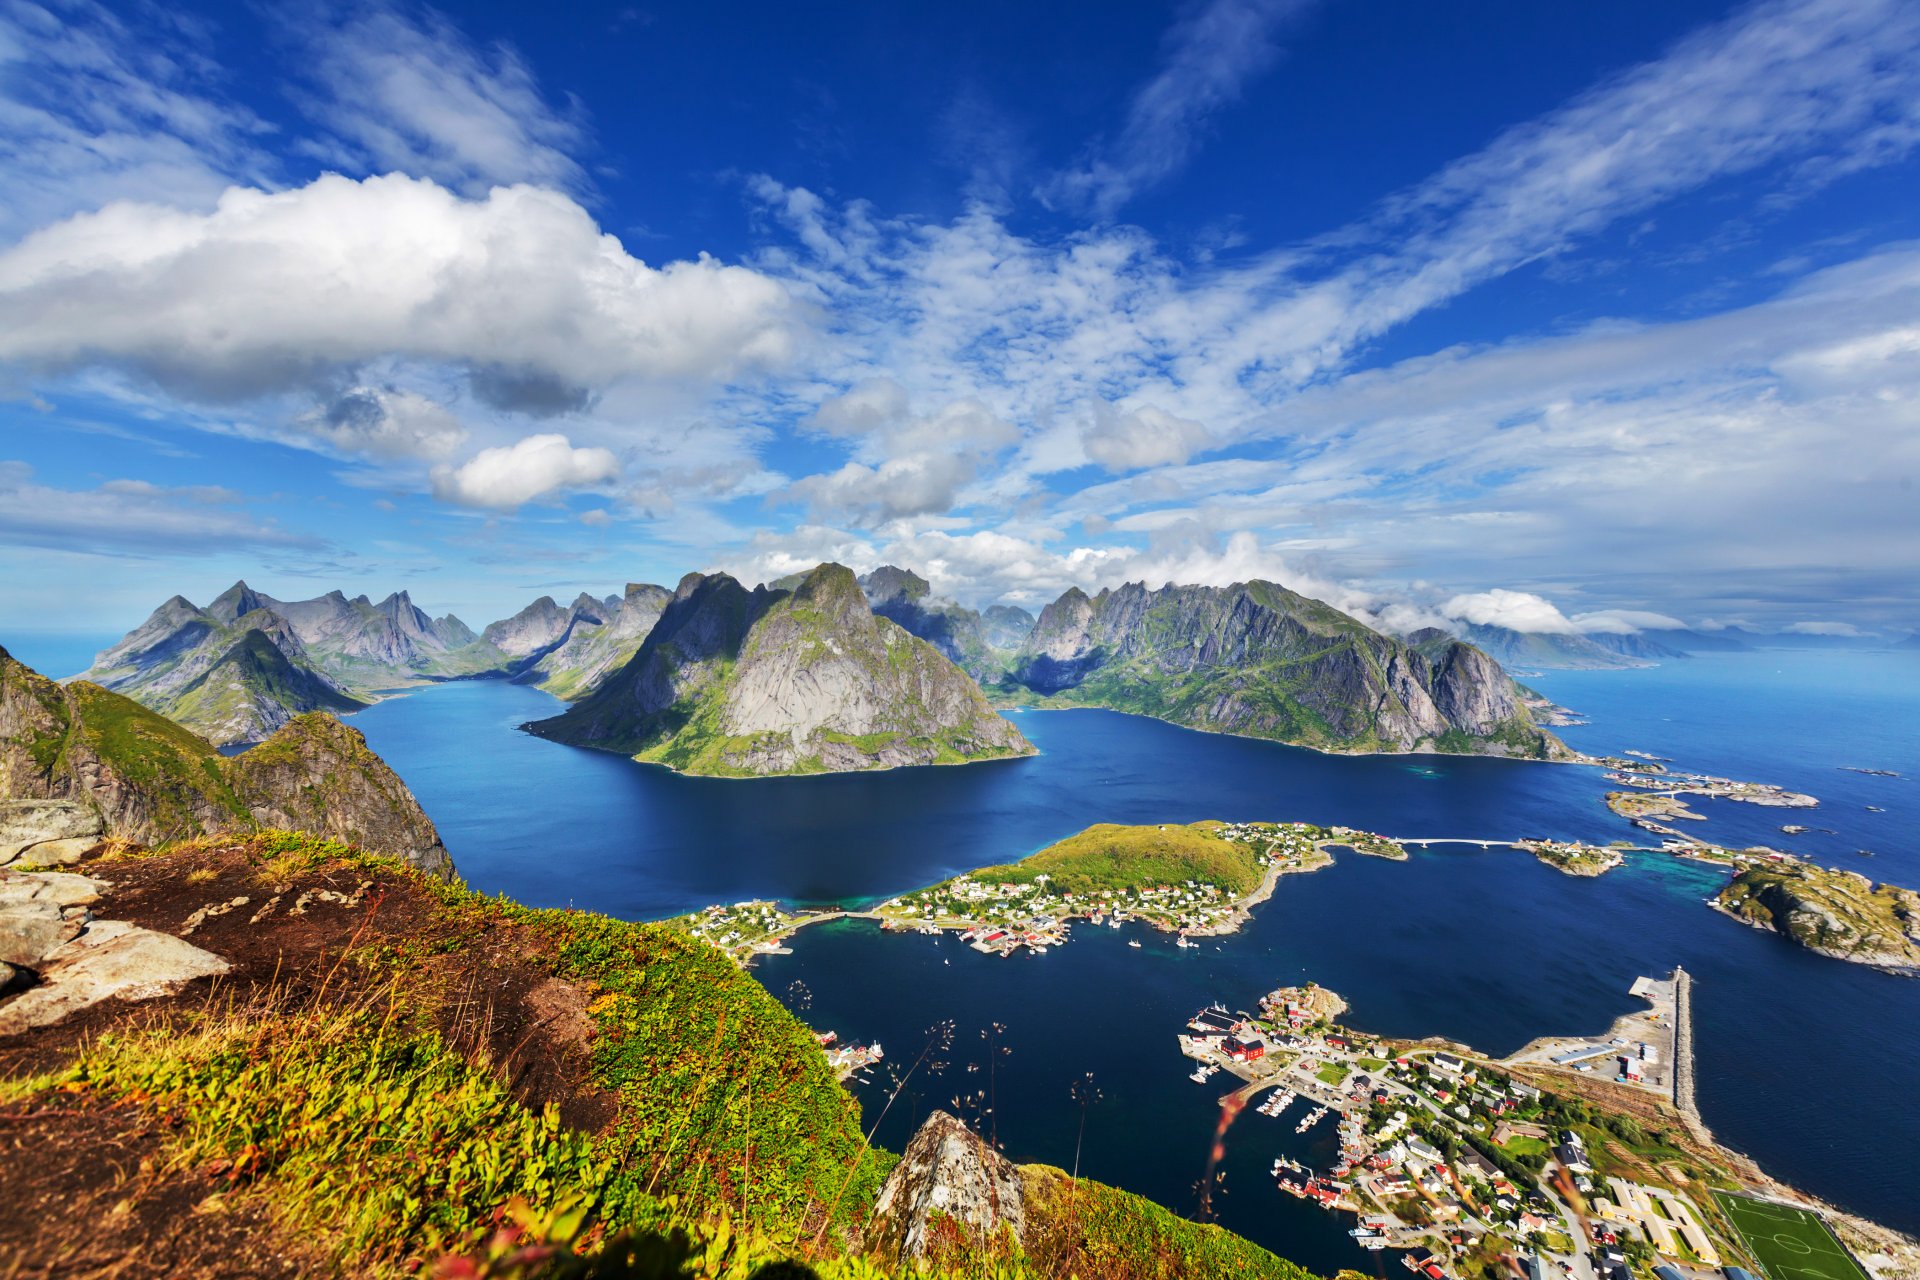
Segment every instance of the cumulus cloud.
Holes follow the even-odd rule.
[[[338,142],[313,148],[327,161],[352,160],[361,171],[396,171],[433,179],[470,195],[483,195],[491,186],[530,183],[579,193],[590,185],[575,155],[586,144],[587,132],[578,106],[550,104],[518,51],[500,43],[481,51],[444,17],[430,10],[409,14],[372,6],[344,16],[323,6],[318,19],[290,24],[305,52],[304,73],[313,90],[305,105]]]
[[[484,449],[459,467],[439,466],[432,473],[433,492],[437,498],[462,505],[508,511],[555,492],[599,485],[617,478],[621,467],[613,454],[605,448],[575,448],[564,434],[540,434],[527,437],[510,446]]]
[[[929,414],[913,414],[906,390],[889,378],[864,379],[847,392],[826,400],[811,420],[816,431],[853,441],[856,458],[831,472],[802,477],[786,488],[783,498],[804,502],[818,516],[870,525],[894,519],[945,513],[954,506],[960,490],[977,476],[989,458],[1018,439],[1018,429],[972,397],[949,403]]]
[[[326,404],[296,420],[296,425],[340,451],[383,459],[443,459],[454,453],[467,438],[467,431],[454,414],[428,397],[406,389],[392,387],[354,386],[336,396]]]
[[[1211,436],[1203,424],[1176,416],[1150,404],[1123,411],[1103,401],[1096,401],[1092,418],[1081,437],[1087,456],[1108,470],[1118,472],[1183,463],[1206,446]]]
[[[583,390],[620,378],[715,379],[784,362],[793,352],[800,324],[786,288],[759,272],[705,258],[654,267],[632,257],[572,199],[553,191],[523,186],[497,188],[481,199],[464,199],[431,181],[391,176],[356,181],[331,174],[287,192],[229,189],[209,214],[127,202],[56,223],[0,254],[0,359],[48,372],[87,367],[123,368],[191,399],[226,401],[301,388],[383,357],[457,365],[486,374]]]
[[[1553,603],[1534,593],[1498,588],[1487,591],[1455,595],[1438,606],[1438,611],[1446,617],[1474,624],[1502,627],[1522,632],[1562,634],[1574,634],[1578,629]]]

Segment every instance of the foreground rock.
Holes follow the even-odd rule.
[[[50,799],[0,799],[0,868],[12,864],[57,865],[71,863],[99,844],[105,833],[104,823],[95,808],[78,802]]]
[[[872,612],[850,569],[822,564],[791,589],[746,589],[728,575],[688,575],[632,660],[564,715],[529,725],[529,731],[554,740],[618,752],[692,773],[733,776],[831,772],[956,763],[1032,754],[1033,748],[1009,721],[995,713],[972,680],[928,644]]]
[[[0,820],[0,862],[72,862],[106,837],[152,845],[200,835],[278,828],[300,830],[388,851],[435,875],[450,875],[453,867],[435,828],[400,779],[365,744],[364,736],[325,713],[301,714],[243,757],[224,758],[211,743],[136,703],[85,681],[62,686],[37,674],[0,649]]]
[[[867,1234],[868,1249],[892,1264],[926,1259],[938,1253],[936,1231],[958,1229],[975,1248],[987,1245],[1005,1233],[1018,1242],[1026,1230],[1023,1183],[1019,1169],[949,1114],[935,1110],[922,1125],[882,1187]]]
[[[1741,872],[1715,899],[1720,909],[1753,926],[1774,931],[1819,954],[1901,973],[1920,973],[1920,893],[1893,885],[1877,885],[1865,876],[1806,864],[1781,862],[1752,866]]]

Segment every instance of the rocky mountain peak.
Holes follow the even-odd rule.
[[[894,600],[917,601],[927,598],[931,593],[931,583],[909,570],[893,565],[884,565],[861,577],[859,583],[869,600],[877,606]]]
[[[950,1114],[936,1110],[928,1116],[883,1184],[866,1232],[867,1250],[891,1265],[906,1265],[932,1255],[941,1229],[957,1227],[974,1247],[990,1244],[1005,1231],[1017,1242],[1026,1230],[1025,1192],[1021,1170]]]
[[[237,582],[214,600],[205,611],[225,624],[232,624],[242,616],[270,606],[273,602],[270,598],[257,593],[242,580]]]

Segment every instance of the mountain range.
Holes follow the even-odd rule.
[[[1012,699],[1047,706],[1094,706],[1143,714],[1196,728],[1342,751],[1444,751],[1561,759],[1571,753],[1533,720],[1519,688],[1488,654],[1441,632],[1425,633],[1415,645],[1381,633],[1345,613],[1270,582],[1256,580],[1224,587],[1127,585],[1091,596],[1071,589],[1045,609],[994,691]]]
[[[674,594],[657,585],[628,583],[623,594],[597,599],[583,592],[564,610],[549,596],[543,596],[512,617],[486,626],[481,637],[511,658],[511,678],[540,688],[570,701],[591,692],[610,673],[632,658]]]
[[[306,601],[280,601],[255,591],[241,580],[203,608],[177,595],[162,604],[135,630],[96,657],[90,669],[75,677],[123,694],[222,745],[258,742],[301,713],[319,710],[342,713],[364,708],[377,692],[428,681],[502,670],[507,659],[456,617],[432,618],[413,604],[404,590],[375,603],[364,595],[349,599],[337,590]]]
[[[746,588],[728,574],[687,575],[632,658],[562,715],[528,725],[532,733],[559,741],[618,752],[687,772],[731,776],[839,771],[954,763],[1032,754],[1033,749],[1009,721],[995,713],[975,682],[931,644],[874,612],[850,569],[826,563],[782,586]]]

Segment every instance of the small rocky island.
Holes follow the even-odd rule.
[[[1747,867],[1715,897],[1716,907],[1745,923],[1774,931],[1822,955],[1901,973],[1920,973],[1920,893],[1893,885],[1877,884],[1856,872],[1832,870],[1797,861],[1768,862]]]
[[[687,575],[632,659],[564,714],[526,726],[536,735],[569,744],[613,751],[689,773],[735,777],[856,771],[917,765],[960,764],[1034,754],[1034,749],[1012,723],[994,711],[971,678],[931,645],[874,613],[850,569],[824,563],[786,587],[747,589],[727,574]]]

